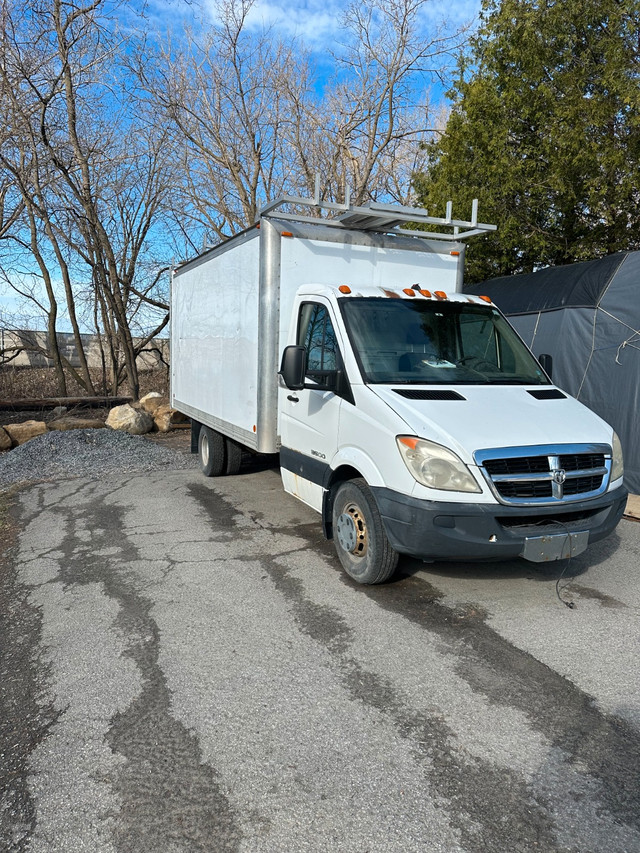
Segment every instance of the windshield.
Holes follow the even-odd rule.
[[[508,323],[494,307],[465,302],[380,298],[348,298],[340,301],[346,325],[365,380],[370,383],[397,384],[548,384],[548,380],[538,363]]]

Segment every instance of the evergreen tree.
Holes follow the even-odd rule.
[[[430,145],[428,171],[415,176],[414,185],[421,203],[436,216],[450,197],[456,211],[469,210],[472,198],[479,197],[481,220],[499,224],[498,234],[471,242],[468,252],[467,278],[472,281],[603,256],[620,250],[640,249],[640,0],[483,0],[480,29],[470,44],[470,53],[461,60],[458,79],[450,94],[454,104],[444,134]]]

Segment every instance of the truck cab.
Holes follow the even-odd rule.
[[[347,572],[363,583],[377,583],[394,572],[399,553],[427,560],[494,560],[520,557],[538,562],[572,557],[612,531],[622,515],[626,498],[620,444],[611,427],[557,387],[490,299],[430,290],[421,285],[396,289],[391,282],[383,287],[307,285],[298,289],[282,364],[279,397],[280,460],[284,488],[322,514],[325,534],[334,540],[338,555]]]

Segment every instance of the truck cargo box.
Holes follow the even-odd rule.
[[[319,219],[316,224],[264,217],[259,224],[176,269],[173,275],[171,309],[171,389],[172,405],[189,416],[262,453],[278,451],[276,402],[279,355],[287,335],[294,295],[301,284],[342,284],[357,288],[370,285],[400,289],[417,285],[434,290],[455,290],[464,249],[460,243],[426,239],[422,236],[390,235],[328,226]]]

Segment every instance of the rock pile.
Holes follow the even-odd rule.
[[[41,421],[29,420],[22,423],[6,425],[1,427],[0,442],[0,448],[4,450],[21,445],[38,435],[44,434],[47,430],[46,424]]]
[[[113,474],[120,475],[125,472],[138,473],[160,470],[197,469],[198,461],[194,455],[139,436],[134,436],[122,431],[104,429],[80,429],[69,431],[48,431],[8,453],[0,454],[0,491],[12,485],[79,477],[100,479]]]
[[[153,418],[144,410],[135,408],[129,404],[124,404],[111,409],[107,418],[106,425],[113,429],[130,433],[128,434],[141,435],[150,432],[153,427]]]
[[[188,425],[188,419],[170,406],[168,398],[156,392],[151,392],[132,405],[126,404],[112,408],[106,420],[68,416],[64,407],[59,407],[53,411],[55,418],[49,422],[32,420],[0,427],[0,451],[8,450],[21,445],[33,438],[51,431],[63,431],[83,429],[103,429],[107,428],[135,435],[141,435],[152,431],[165,432]]]

